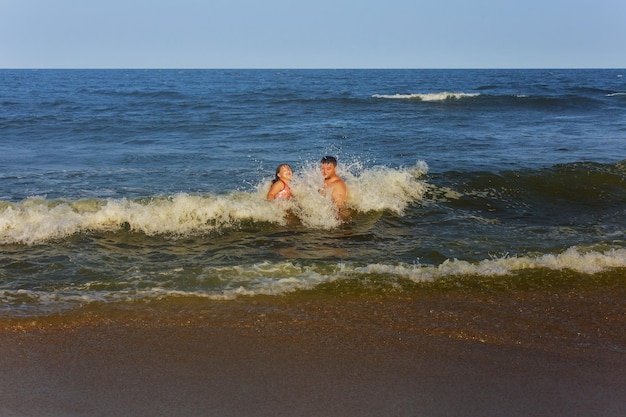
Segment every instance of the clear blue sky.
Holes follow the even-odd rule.
[[[0,68],[519,68],[626,67],[626,0],[269,0],[0,0]]]

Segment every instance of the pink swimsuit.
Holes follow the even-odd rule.
[[[287,199],[291,198],[291,190],[288,184],[286,183],[282,180],[279,180],[284,184],[284,188],[281,191],[276,194],[275,198],[280,198]]]

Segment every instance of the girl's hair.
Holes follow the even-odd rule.
[[[289,164],[283,163],[285,164],[280,164],[276,169],[275,173],[275,177],[272,182],[272,184],[273,184],[280,180],[279,176],[278,175],[280,172],[281,168],[285,166],[290,167]]]

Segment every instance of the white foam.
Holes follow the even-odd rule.
[[[407,278],[417,282],[430,281],[446,277],[465,275],[492,276],[498,276],[509,275],[519,271],[543,268],[553,270],[562,270],[566,269],[585,274],[595,274],[613,268],[626,268],[626,249],[612,249],[604,252],[586,251],[573,247],[560,254],[546,254],[534,256],[520,256],[512,257],[506,256],[499,258],[488,259],[475,263],[457,259],[447,260],[438,266],[418,265],[387,265],[373,264],[356,269],[360,272],[390,274]]]
[[[426,192],[426,186],[424,182],[419,180],[419,177],[427,172],[427,167],[424,165],[413,170],[394,170],[384,167],[379,167],[365,171],[360,176],[350,176],[348,180],[350,187],[349,204],[353,207],[362,212],[389,210],[401,216],[406,208],[412,201],[421,200]]]
[[[285,216],[273,208],[267,201],[252,193],[236,193],[225,196],[200,196],[181,193],[170,197],[163,197],[140,200],[117,199],[101,200],[77,201],[48,200],[39,198],[31,198],[15,204],[6,204],[0,211],[0,243],[20,243],[31,244],[53,239],[61,238],[87,231],[102,231],[117,230],[124,226],[128,227],[132,231],[144,233],[148,235],[163,234],[185,235],[192,233],[200,233],[226,227],[237,221],[248,219],[259,221],[282,222]]]

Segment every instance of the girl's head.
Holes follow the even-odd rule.
[[[273,183],[278,181],[280,180],[289,181],[291,178],[292,174],[292,170],[289,164],[280,164],[276,169],[275,176],[275,180],[274,178]]]

